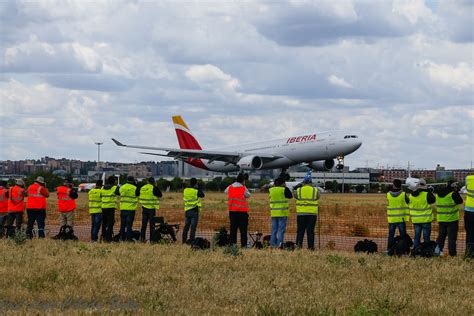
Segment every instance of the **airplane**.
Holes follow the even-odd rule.
[[[409,190],[413,191],[417,190],[416,189],[419,185],[421,179],[419,178],[412,177],[411,172],[411,166],[409,161],[408,164],[408,170],[407,168],[408,173],[408,177],[405,179],[399,179],[406,182],[402,184],[402,186],[406,186]],[[433,189],[434,186],[446,185],[446,182],[442,183],[431,183],[427,184],[427,187]],[[394,183],[390,182],[371,182],[371,184],[380,184],[391,185]]]
[[[184,121],[181,116],[173,116],[172,119],[180,148],[153,147],[124,144],[113,138],[112,139],[117,146],[139,149],[167,152],[166,153],[140,152],[146,154],[168,157],[183,161],[195,167],[211,171],[227,173],[228,172],[274,169],[281,169],[283,174],[292,165],[304,164],[317,171],[329,171],[335,166],[335,158],[338,162],[336,168],[340,170],[344,167],[344,157],[356,151],[363,144],[358,136],[350,133],[334,132],[310,133],[279,139],[232,146],[211,150],[203,150],[201,146]]]

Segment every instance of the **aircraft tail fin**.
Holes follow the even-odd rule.
[[[199,143],[194,136],[185,123],[181,116],[173,116],[172,118],[174,125],[179,145],[181,149],[193,149],[202,150],[202,148]]]

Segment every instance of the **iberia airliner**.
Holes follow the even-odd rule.
[[[334,168],[336,158],[338,162],[337,169],[343,169],[344,156],[354,152],[363,144],[357,135],[338,132],[310,133],[279,139],[226,147],[213,150],[203,150],[181,116],[173,116],[173,121],[180,149],[173,148],[126,145],[112,138],[117,146],[164,152],[163,153],[147,152],[141,153],[176,158],[196,167],[217,172],[228,172],[248,170],[280,169],[285,170],[292,165],[305,164],[317,171],[327,171]]]

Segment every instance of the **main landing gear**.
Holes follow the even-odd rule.
[[[337,159],[338,163],[336,166],[336,169],[339,170],[343,170],[344,166],[344,156],[339,156],[335,159]]]

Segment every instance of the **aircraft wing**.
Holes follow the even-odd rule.
[[[234,164],[238,162],[242,157],[250,155],[247,153],[232,152],[220,151],[205,150],[187,149],[183,149],[160,147],[139,146],[135,145],[126,145],[113,138],[112,139],[117,146],[140,149],[162,151],[167,153],[160,153],[142,152],[140,153],[145,154],[161,156],[184,160],[188,158],[195,159],[205,159],[211,161],[221,161]],[[264,154],[252,153],[258,156],[267,162],[281,158],[281,156]]]

